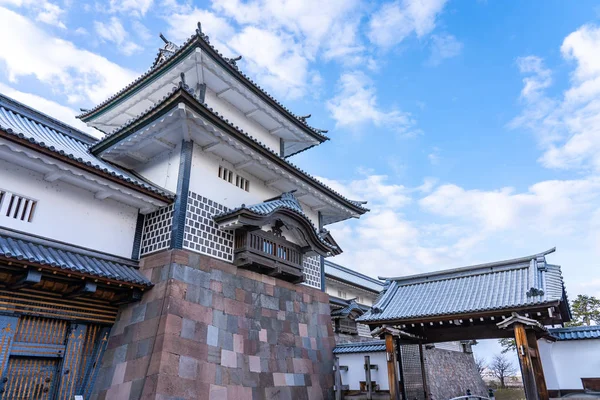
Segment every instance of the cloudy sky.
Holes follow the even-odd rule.
[[[294,157],[293,161],[351,198],[368,200],[372,211],[365,217],[331,227],[345,252],[336,261],[372,276],[396,276],[533,254],[557,246],[548,261],[562,265],[570,298],[582,293],[600,296],[599,254],[600,250],[600,9],[595,1],[578,0],[576,8],[561,1],[536,2],[416,0],[369,2],[354,0],[227,0],[195,3],[175,0],[109,0],[85,3],[68,0],[0,0],[0,91],[85,130],[74,117],[80,107],[87,108],[105,99],[149,68],[161,43],[158,32],[179,43],[192,34],[198,20],[217,47],[227,56],[243,55],[240,67],[297,114],[312,114],[311,125],[330,130],[331,141]]]

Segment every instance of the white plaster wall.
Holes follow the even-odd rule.
[[[540,354],[542,360],[542,364],[547,387],[550,390],[559,390],[559,385],[553,361],[552,360],[552,355],[553,343],[547,341],[541,338],[538,342],[538,346]]]
[[[135,169],[139,174],[151,182],[172,192],[176,192],[181,150],[181,143],[179,143],[176,148],[170,151],[165,151],[160,154],[138,168]]]
[[[543,340],[538,341],[539,347],[548,388],[552,390],[583,389],[581,378],[585,378],[600,377],[600,339],[558,341],[554,343],[549,343]],[[545,371],[554,371],[554,375],[549,374]]]
[[[242,130],[269,147],[278,154],[280,150],[280,141],[279,137],[270,133],[258,123],[250,118],[247,117],[239,110],[230,103],[225,100],[218,97],[214,91],[206,89],[205,101],[209,107],[211,107],[220,114],[224,116],[235,125],[239,126]]]
[[[378,366],[378,370],[371,369],[371,379],[377,383],[380,387],[380,390],[389,390],[389,386],[387,376],[387,366],[385,356],[386,352],[374,352],[370,353],[362,353],[340,354],[337,355],[340,361],[340,366],[348,366],[348,371],[341,371],[342,385],[349,385],[350,390],[360,390],[360,381],[365,381],[364,358],[365,354],[370,356],[370,364]]]
[[[461,344],[457,341],[452,341],[454,342],[441,342],[435,343],[435,347],[439,349],[443,349],[445,350],[462,352],[463,349]]]
[[[250,205],[259,203],[271,198],[281,195],[281,192],[267,186],[260,180],[254,176],[243,171],[239,171],[234,168],[232,164],[209,152],[202,151],[201,147],[194,143],[191,173],[190,186],[190,190],[206,197],[230,208],[236,208],[243,204]],[[248,192],[218,177],[219,166],[223,166],[236,174],[248,179],[250,183],[250,188]],[[306,206],[302,205],[304,212],[311,220],[315,226],[318,226],[318,220],[317,213],[313,210]]]
[[[0,226],[112,254],[131,258],[138,209],[109,199],[99,200],[94,198],[94,193],[61,181],[45,182],[41,174],[0,160],[0,189],[19,194],[37,201],[36,207],[32,222],[27,222],[0,215]]]
[[[340,297],[338,291],[340,290],[346,293],[345,299],[351,299],[359,297],[362,298],[358,302],[366,306],[372,306],[376,295],[371,296],[359,290],[353,290],[353,288],[345,285],[341,285],[334,281],[332,281],[329,278],[326,282],[326,293],[332,296],[336,297]]]

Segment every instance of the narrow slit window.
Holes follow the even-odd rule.
[[[239,188],[248,192],[249,192],[249,180],[241,176],[236,174],[230,170],[224,167],[219,166],[218,177],[228,182],[233,184]]]
[[[37,202],[36,201],[17,194],[0,191],[0,207],[7,201],[6,212],[4,216],[26,222],[32,222],[33,217]]]

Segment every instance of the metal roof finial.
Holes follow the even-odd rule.
[[[181,80],[180,81],[179,86],[182,87],[182,88],[187,86],[186,84],[185,77],[185,73],[183,72],[181,72],[180,75]]]
[[[160,40],[161,38],[165,44],[169,44],[169,40],[167,40],[165,36],[161,33],[159,33]]]
[[[196,34],[203,39],[208,43],[210,43],[209,41],[209,37],[205,34],[202,32],[202,28],[201,23],[199,20],[197,24]]]
[[[196,30],[198,34],[202,34],[202,28],[201,23],[199,20],[197,23],[197,28]]]
[[[310,114],[306,114],[308,115],[300,116],[297,118],[303,122],[306,122],[306,119],[310,118],[312,115]]]

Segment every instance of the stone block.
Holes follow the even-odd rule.
[[[215,385],[210,385],[209,398],[209,400],[225,400],[228,398],[227,391],[227,387]]]
[[[114,371],[111,385],[113,386],[121,384],[124,382],[125,374],[127,366],[127,362],[122,362],[117,364]]]
[[[251,355],[249,356],[248,357],[248,363],[249,369],[251,372],[255,372],[260,373],[261,371],[261,362],[260,357]]]
[[[198,362],[195,358],[184,356],[180,356],[179,361],[179,370],[178,375],[182,378],[192,379],[196,379],[198,371]]]
[[[207,344],[211,346],[218,346],[219,334],[219,328],[216,328],[218,327],[212,325],[208,325],[207,328]]]
[[[225,367],[233,368],[237,368],[237,357],[235,352],[223,349],[221,351],[221,365]]]
[[[188,339],[195,339],[196,323],[195,321],[185,318],[183,318],[182,321],[181,333],[181,337]]]

